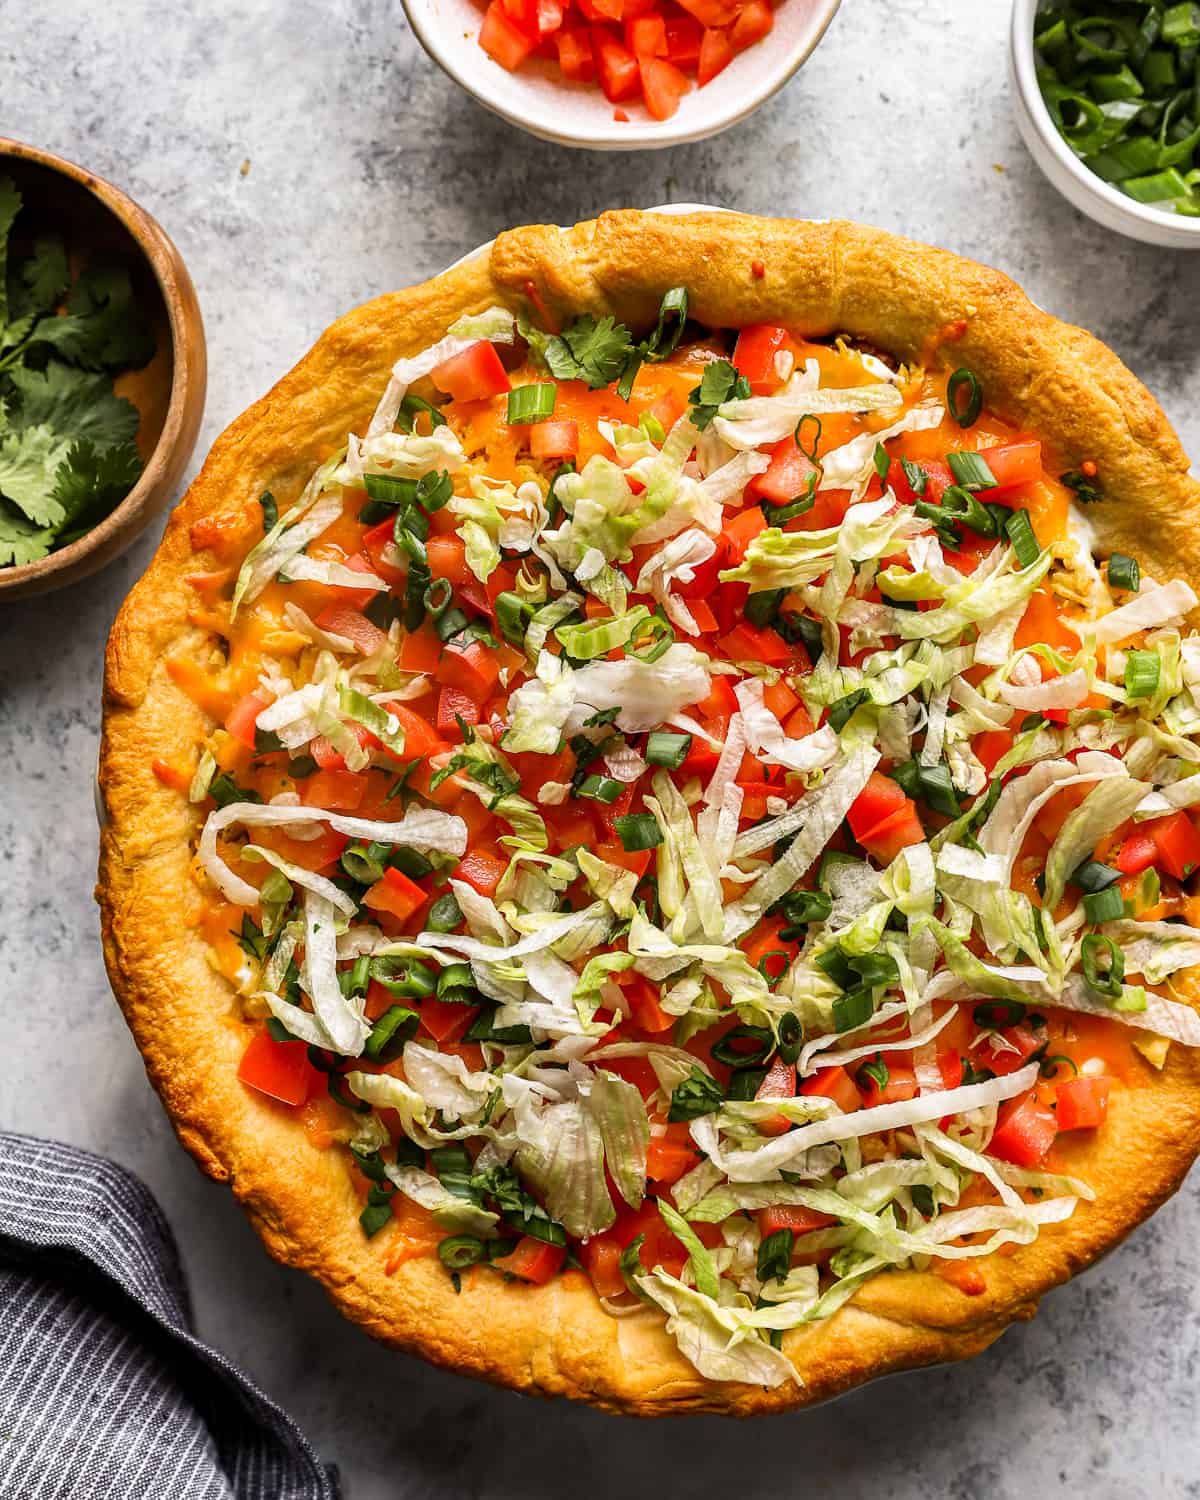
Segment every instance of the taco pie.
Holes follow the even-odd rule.
[[[343,1313],[385,1342],[487,1380],[639,1414],[776,1411],[820,1400],[881,1373],[976,1354],[1173,1193],[1199,1149],[1200,658],[1196,484],[1171,428],[1146,390],[1103,344],[1039,310],[995,270],[855,224],[619,212],[571,229],[519,228],[447,274],[352,311],[218,441],[111,632],[105,687],[100,901],[111,982],[180,1138],[208,1174],[230,1183],[273,1256],[316,1275]]]

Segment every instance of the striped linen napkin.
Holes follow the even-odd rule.
[[[0,1496],[41,1500],[339,1500],[337,1473],[325,1467],[291,1419],[221,1354],[192,1334],[189,1300],[174,1238],[157,1204],[144,1185],[120,1166],[77,1148],[0,1132]]]

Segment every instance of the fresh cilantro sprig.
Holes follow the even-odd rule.
[[[721,359],[712,362],[706,366],[700,384],[689,393],[690,415],[693,424],[702,432],[709,425],[724,402],[739,399],[748,399],[752,393],[748,382],[729,361]]]
[[[60,237],[46,234],[25,242],[18,239],[22,197],[12,180],[0,177],[0,566],[29,563],[83,535],[119,503],[137,481],[143,467],[134,441],[139,419],[136,407],[113,392],[113,374],[145,363],[154,352],[154,341],[139,312],[128,271],[119,265],[91,263],[72,284],[66,247]]]
[[[662,299],[655,328],[647,338],[637,342],[629,328],[608,315],[598,321],[590,312],[580,317],[558,334],[547,334],[522,319],[518,327],[535,355],[558,380],[581,380],[594,390],[616,383],[620,397],[628,399],[642,362],[666,360],[677,346],[687,318],[688,297],[685,287],[670,289]]]

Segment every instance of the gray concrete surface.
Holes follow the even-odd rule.
[[[747,124],[701,145],[633,156],[571,154],[534,141],[489,117],[432,67],[408,34],[396,0],[176,0],[49,0],[0,6],[0,131],[53,148],[112,177],[158,215],[188,259],[208,321],[210,401],[195,464],[224,425],[292,363],[332,317],[369,295],[425,277],[503,227],[532,219],[570,222],[606,207],[699,199],[755,211],[858,218],[946,245],[1007,269],[1045,306],[1098,332],[1155,391],[1186,441],[1200,450],[1200,358],[1196,351],[1200,257],[1136,246],[1081,220],[1043,181],[1015,134],[1005,80],[1006,5],[999,0],[850,0],[804,72]],[[1195,1181],[1100,1268],[1049,1298],[1042,1314],[969,1366],[900,1377],[811,1413],[735,1427],[715,1419],[643,1426],[495,1392],[379,1349],[337,1317],[309,1281],[270,1263],[227,1194],[203,1180],[176,1143],[107,989],[92,898],[96,836],[92,802],[101,649],[113,613],[155,546],[151,535],[108,571],[63,595],[0,608],[0,1126],[67,1139],[113,1155],[144,1176],[162,1200],[182,1244],[202,1333],[248,1367],[342,1467],[350,1500],[578,1495],[582,1497],[835,1495],[850,1500],[1066,1495],[1102,1499],[1200,1496],[1199,1349],[1200,1198]]]

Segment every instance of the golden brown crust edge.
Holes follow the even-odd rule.
[[[339,1153],[314,1149],[289,1112],[245,1091],[234,1075],[249,1032],[233,1011],[229,986],[208,967],[202,937],[184,920],[195,899],[189,848],[196,814],[151,772],[153,756],[185,756],[210,725],[165,673],[164,654],[203,635],[188,624],[188,573],[200,569],[187,530],[200,515],[244,504],[269,486],[285,504],[296,496],[324,445],[335,445],[367,419],[394,359],[432,342],[457,315],[498,301],[524,306],[531,288],[558,312],[607,311],[644,324],[669,286],[688,284],[695,316],[718,325],[780,320],[814,334],[844,331],[911,359],[945,338],[944,358],[978,373],[992,407],[1039,433],[1063,467],[1093,458],[1113,498],[1089,509],[1101,550],[1129,550],[1160,577],[1183,575],[1200,589],[1200,555],[1189,523],[1200,495],[1177,439],[1151,396],[1103,344],[1037,310],[1005,276],[966,260],[868,228],[716,215],[670,217],[622,211],[567,231],[537,226],[502,235],[489,253],[420,287],[382,297],[339,320],[292,372],[223,434],[171,521],[159,551],[118,615],[107,649],[100,779],[110,820],[102,835],[99,891],[105,952],[112,985],[181,1140],[210,1175],[230,1183],[274,1257],[315,1274],[342,1311],[377,1338],[452,1368],[523,1390],[581,1398],[609,1410],[649,1415],[707,1410],[742,1415],[812,1404],[883,1373],[966,1357],[988,1346],[1012,1321],[1032,1316],[1039,1297],[1105,1252],[1177,1188],[1200,1147],[1200,1061],[1177,1046],[1152,1086],[1119,1093],[1101,1139],[1073,1146],[1076,1169],[1096,1186],[1098,1199],[1014,1254],[986,1260],[987,1293],[969,1298],[937,1276],[906,1271],[874,1279],[833,1320],[789,1334],[786,1346],[806,1384],[768,1391],[701,1380],[653,1316],[609,1319],[578,1272],[538,1289],[476,1274],[456,1297],[439,1265],[418,1259],[387,1277],[379,1244],[362,1239],[352,1190]]]

